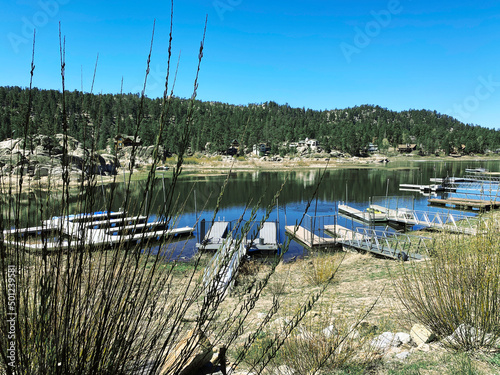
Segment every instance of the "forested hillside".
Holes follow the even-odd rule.
[[[251,149],[252,145],[261,142],[268,142],[272,153],[288,151],[282,146],[285,141],[292,142],[310,138],[318,139],[325,151],[335,150],[356,154],[371,142],[376,143],[382,151],[399,144],[409,143],[416,144],[425,152],[430,153],[439,150],[449,153],[465,144],[465,153],[482,153],[488,150],[495,150],[500,147],[500,131],[464,124],[449,116],[426,110],[412,110],[396,112],[376,106],[365,105],[352,108],[321,111],[292,107],[271,102],[239,106],[215,102],[196,101],[194,121],[192,128],[191,149],[195,151],[203,151],[208,143],[211,152],[225,152],[233,139]],[[104,149],[117,134],[133,135],[139,114],[140,96],[132,94],[114,95],[108,94],[96,95],[74,91],[66,94],[66,106],[70,135],[80,140],[86,135],[93,134],[98,149]],[[34,89],[30,133],[52,135],[62,132],[62,116],[61,95],[59,91]],[[0,87],[0,140],[22,136],[28,96],[28,90],[17,87]],[[163,142],[167,149],[175,153],[180,125],[185,123],[189,100],[173,98],[171,102],[169,121]],[[144,146],[152,144],[156,136],[161,109],[161,99],[146,99],[139,134]]]

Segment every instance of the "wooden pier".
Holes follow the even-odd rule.
[[[341,215],[354,218],[354,219],[363,223],[374,224],[387,222],[387,216],[383,213],[379,213],[375,211],[369,212],[361,211],[355,208],[351,207],[347,205],[342,204],[338,206],[338,211]]]
[[[428,199],[428,203],[432,205],[439,205],[443,206],[450,205],[456,208],[463,208],[471,210],[476,209],[483,211],[488,211],[494,208],[495,209],[500,206],[500,202],[476,199],[456,198],[448,198],[444,199],[432,198]]]
[[[285,230],[286,234],[296,241],[300,243],[306,247],[310,249],[321,248],[325,248],[338,246],[338,242],[336,238],[333,238],[329,236],[319,236],[315,234],[309,230],[301,226],[285,226]]]

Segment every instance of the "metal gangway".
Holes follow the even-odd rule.
[[[246,254],[245,240],[234,240],[230,234],[224,241],[209,262],[204,271],[203,280],[206,296],[209,298],[218,298],[223,299],[232,287],[242,259]]]
[[[431,239],[419,236],[412,236],[401,233],[377,230],[358,227],[354,233],[354,235],[339,241],[342,245],[393,259],[405,260],[420,260],[427,256],[432,246],[430,243]]]
[[[500,183],[500,176],[496,176],[485,174],[466,174],[464,178],[469,179],[475,181],[481,181],[495,183]]]
[[[405,209],[404,208],[395,210],[387,209],[387,216],[389,221],[395,222],[409,226],[419,225],[428,228],[454,233],[474,235],[478,233],[478,229],[482,223],[482,218],[475,216],[469,216],[462,213],[439,212],[431,211],[420,211]]]

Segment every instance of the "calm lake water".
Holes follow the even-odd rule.
[[[337,212],[338,202],[344,202],[363,211],[372,203],[379,203],[386,197],[400,197],[398,204],[419,210],[441,210],[427,205],[427,198],[418,193],[399,191],[399,184],[430,184],[430,178],[452,176],[459,177],[465,175],[465,168],[483,167],[491,171],[500,171],[499,161],[477,162],[466,161],[424,162],[410,161],[390,162],[384,166],[362,169],[312,170],[294,170],[287,172],[264,172],[258,171],[234,173],[230,176],[215,219],[235,222],[241,215],[245,219],[249,219],[251,209],[260,202],[257,212],[257,222],[261,219],[277,191],[283,186],[278,202],[278,207],[273,207],[268,220],[279,220],[280,243],[285,241],[284,225],[292,225],[301,220],[310,200],[309,216],[333,217]],[[182,207],[182,214],[178,217],[176,226],[194,226],[198,217],[210,222],[213,218],[213,212],[227,176],[221,174],[205,176],[187,175],[179,180],[174,194],[178,207]],[[129,214],[138,214],[138,207],[142,201],[152,205],[151,213],[158,213],[163,203],[164,183],[167,191],[171,178],[171,172],[167,172],[163,178],[157,178],[153,194],[145,196],[143,187],[146,182],[135,182],[131,187],[131,198],[128,210]],[[124,206],[124,183],[117,183],[113,190],[113,200],[109,199],[112,188],[108,186],[96,186],[95,202],[91,202],[85,207],[93,207],[92,210],[102,210],[111,201],[111,210],[118,210]],[[188,258],[194,254],[197,232],[195,237],[178,243],[176,253],[182,252],[182,256]],[[52,198],[41,193],[24,197],[25,201],[47,199],[53,203],[53,212],[57,212],[57,194]],[[286,258],[302,255],[305,251],[301,245],[292,241]],[[338,223],[349,228],[362,225],[339,216]],[[40,213],[33,207],[26,210],[28,218],[40,218]],[[70,206],[71,213],[79,212],[76,196]],[[40,225],[31,221],[28,225]]]

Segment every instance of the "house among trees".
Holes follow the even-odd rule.
[[[397,151],[400,153],[411,153],[411,152],[416,150],[417,146],[416,144],[400,144],[399,146],[398,144]]]
[[[288,144],[288,147],[295,150],[300,153],[310,151],[317,152],[321,150],[319,141],[315,139],[311,139],[307,138],[304,140],[300,140],[297,142],[292,142]]]
[[[319,145],[319,141],[315,139],[310,139],[306,138],[305,141],[306,146],[308,146],[311,150],[316,151],[318,149]]]
[[[371,152],[370,153],[374,152],[378,152],[379,150],[378,145],[371,143],[369,143],[367,148],[367,152]]]
[[[124,135],[119,135],[115,136],[114,141],[115,149],[118,150],[122,149],[123,147],[134,146],[140,146],[142,143],[139,137],[136,137]]]
[[[267,155],[270,151],[270,147],[265,143],[261,143],[257,144],[254,144],[252,153],[255,155],[259,156],[263,156]]]

